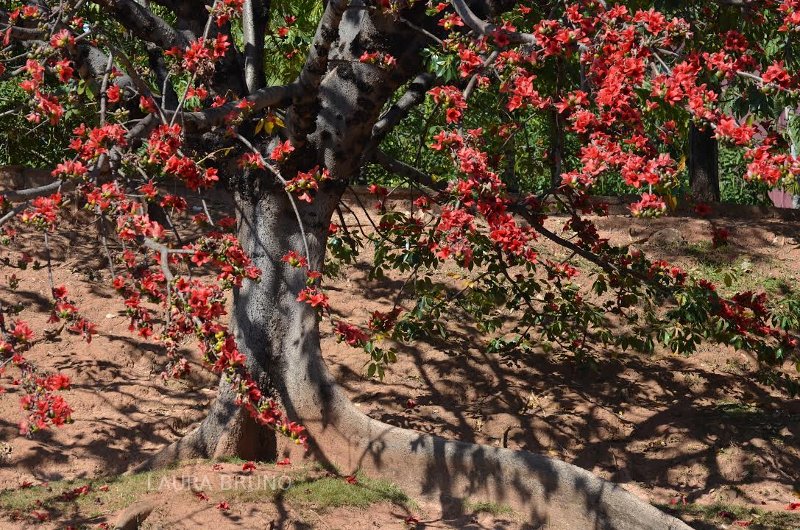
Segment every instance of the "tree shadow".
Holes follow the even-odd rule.
[[[597,367],[584,366],[569,351],[534,351],[528,355],[503,358],[488,354],[480,333],[462,314],[452,313],[447,320],[451,337],[445,342],[430,338],[419,340],[413,347],[399,345],[400,362],[390,369],[399,373],[381,384],[367,381],[358,363],[338,349],[330,336],[323,336],[323,350],[338,381],[366,414],[391,425],[447,438],[552,455],[640,491],[654,492],[658,498],[677,494],[688,501],[709,502],[714,491],[729,490],[743,491],[737,501],[749,504],[782,503],[800,483],[800,455],[793,448],[800,436],[800,402],[760,382],[753,357],[725,348],[703,347],[695,358],[681,358],[661,351],[654,355],[624,354],[601,359]],[[740,258],[767,265],[775,256],[765,251],[749,252],[750,240],[761,247],[775,244],[768,232],[791,240],[782,244],[796,245],[798,229],[776,221],[759,223],[767,229],[746,234],[746,239],[712,256],[722,267]],[[442,492],[439,499],[445,504],[450,484],[482,467],[476,465],[484,456],[479,449],[464,447],[462,454],[448,457],[463,464],[458,470],[430,467],[428,490]],[[367,281],[363,266],[347,277],[353,289],[368,292],[367,300],[375,305],[393,303],[400,280]],[[689,245],[662,248],[659,257],[703,259],[710,253]],[[496,481],[500,489],[525,491],[525,484],[489,473],[479,480]],[[389,442],[373,444],[362,458],[380,463]],[[589,486],[582,492],[589,506],[597,506]],[[758,493],[758,489],[766,485],[778,492],[770,498]],[[449,458],[433,444],[435,462]],[[346,307],[337,314],[344,318],[352,315],[353,307]],[[415,407],[402,406],[410,397],[416,401]],[[531,473],[543,476],[541,468],[531,466]],[[544,486],[545,493],[557,489],[553,484]]]

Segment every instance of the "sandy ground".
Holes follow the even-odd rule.
[[[800,492],[800,401],[754,381],[757,365],[748,353],[707,345],[688,358],[660,352],[650,357],[627,353],[604,359],[596,370],[578,365],[570,355],[542,352],[518,358],[502,358],[486,354],[486,339],[456,314],[449,324],[455,336],[445,344],[434,340],[398,347],[401,354],[382,382],[364,377],[365,354],[336,342],[328,324],[324,324],[323,352],[337,378],[364,412],[385,422],[447,437],[544,453],[584,467],[657,504],[727,502],[781,511]],[[130,334],[121,301],[110,287],[110,275],[89,227],[75,226],[56,236],[53,250],[55,283],[68,285],[73,299],[100,332],[89,346],[66,333],[37,343],[28,355],[40,365],[69,375],[74,385],[64,394],[75,410],[74,423],[27,438],[17,436],[18,398],[12,388],[0,397],[0,438],[4,455],[0,469],[0,489],[14,489],[22,484],[114,476],[186,433],[203,416],[214,395],[214,379],[198,367],[187,381],[164,381],[158,376],[164,359],[158,347]],[[741,280],[770,286],[780,280],[800,287],[800,255],[797,226],[775,220],[716,220],[731,231],[731,244],[724,250],[709,250],[710,221],[694,218],[667,218],[646,224],[619,216],[599,221],[602,234],[621,244],[634,241],[648,253],[673,260],[690,270],[741,267]],[[157,496],[160,506],[149,520],[154,528],[235,527],[258,528],[340,528],[402,527],[409,510],[383,502],[366,510],[338,508],[319,513],[274,502],[232,501],[229,513],[216,509],[213,502],[197,502],[191,491]],[[369,281],[367,266],[362,264],[325,283],[335,313],[362,323],[370,312],[395,299],[397,281]],[[21,280],[15,296],[26,305],[22,315],[39,329],[45,328],[48,289],[45,269],[15,269],[17,253],[1,253],[12,261],[2,268],[0,298],[10,299],[5,277],[14,274]],[[452,521],[420,504],[414,515],[431,527],[519,527],[517,523],[492,514],[469,514]],[[26,240],[27,251],[42,260],[40,240]],[[442,281],[460,282],[445,270]],[[543,253],[560,251],[543,244]],[[564,220],[548,221],[556,228]]]

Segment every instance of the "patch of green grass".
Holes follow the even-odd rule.
[[[160,471],[87,480],[69,480],[55,481],[48,484],[0,491],[0,512],[26,514],[34,510],[48,512],[55,517],[68,515],[84,521],[119,511],[161,488],[164,480],[171,484],[183,477],[176,477],[175,469],[165,469]],[[276,475],[268,490],[263,487],[237,487],[220,493],[228,500],[247,503],[263,502],[271,496],[299,506],[317,509],[344,507],[366,508],[376,503],[385,502],[414,509],[419,506],[399,488],[386,480],[375,479],[359,474],[352,485],[344,477],[324,474],[314,466],[284,470],[283,476]],[[257,484],[266,484],[271,477],[256,477]],[[225,459],[226,462],[238,465],[246,461],[239,459]],[[270,465],[259,462],[259,467]]]
[[[248,461],[236,456],[224,456],[216,459],[217,462],[235,464],[239,464],[239,465],[243,464]]]
[[[750,285],[757,286],[756,278],[761,279],[759,275],[753,271],[753,265],[749,260],[741,258],[737,259],[729,258],[723,255],[710,254],[697,259],[697,264],[689,270],[693,276],[706,279],[720,286],[734,291],[747,289]]]
[[[497,517],[501,517],[503,516],[516,518],[517,514],[512,508],[507,505],[495,502],[481,501],[472,502],[465,500],[462,507],[464,512],[469,513],[487,513]]]
[[[679,505],[656,505],[660,509],[677,517],[686,516],[717,525],[730,525],[735,521],[745,521],[750,522],[749,529],[754,530],[800,530],[800,513],[785,511],[766,511],[751,507],[733,504],[719,503],[708,505],[693,504]]]
[[[173,472],[168,469],[162,471],[120,476],[111,478],[87,480],[66,480],[51,482],[46,485],[33,486],[0,491],[0,510],[26,513],[36,509],[54,509],[61,512],[78,512],[89,518],[123,509],[157,486],[162,477]],[[78,490],[86,485],[90,487],[85,493]]]
[[[374,479],[358,474],[356,483],[350,484],[344,478],[335,476],[327,476],[319,478],[307,478],[291,485],[283,494],[284,499],[289,502],[321,508],[349,507],[364,508],[380,502],[387,502],[397,505],[413,508],[415,504],[403,491],[393,484],[387,481],[379,479]]]
[[[695,257],[697,259],[703,259],[707,257],[707,255],[715,251],[716,250],[713,246],[711,241],[701,241],[699,242],[693,242],[688,244],[685,248],[685,252],[691,256]]]
[[[796,287],[793,282],[786,278],[774,277],[763,278],[762,287],[767,293],[780,295],[783,296],[789,296],[795,294],[796,290]]]
[[[762,270],[746,258],[733,256],[726,253],[715,253],[721,249],[715,249],[715,251],[704,255],[695,255],[696,264],[688,270],[693,277],[706,279],[719,286],[721,293],[726,295],[738,292],[751,290],[757,292],[765,292],[773,296],[784,297],[793,295],[797,288],[794,281],[790,278],[763,274]]]
[[[745,403],[735,400],[720,400],[715,403],[714,408],[722,415],[737,418],[747,418],[762,414],[764,413],[756,405]]]

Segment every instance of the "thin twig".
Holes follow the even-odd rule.
[[[101,126],[105,125],[107,106],[107,97],[106,92],[108,87],[108,83],[113,64],[113,52],[110,52],[108,56],[108,60],[105,68],[104,75],[101,82],[100,93],[100,124]]]
[[[109,266],[111,272],[112,278],[116,277],[115,269],[113,264],[113,260],[108,246],[107,241],[105,222],[105,218],[101,215],[99,219],[101,234],[101,240],[107,259]]]
[[[52,295],[55,289],[54,280],[52,271],[51,254],[48,235],[47,231],[44,231],[44,238],[47,269],[51,295]]]

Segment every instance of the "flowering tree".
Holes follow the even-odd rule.
[[[143,465],[150,468],[191,456],[256,455],[270,444],[265,433],[279,431],[323,460],[349,470],[358,467],[383,473],[425,495],[501,498],[523,507],[535,521],[564,521],[575,527],[680,528],[685,526],[581,469],[541,456],[450,441],[385,425],[358,412],[327,372],[320,353],[319,322],[328,321],[341,340],[365,353],[367,376],[381,376],[396,355],[380,338],[407,341],[444,330],[448,307],[459,305],[491,336],[493,351],[528,352],[543,336],[587,359],[603,348],[653,350],[658,342],[676,352],[690,353],[702,339],[752,350],[767,367],[798,362],[797,310],[750,291],[725,297],[709,282],[631,248],[611,246],[586,216],[607,212],[590,194],[598,181],[614,174],[643,193],[630,212],[640,218],[661,215],[672,206],[680,169],[681,145],[690,123],[719,140],[747,148],[747,179],[775,184],[796,179],[800,165],[788,149],[791,132],[766,112],[730,108],[729,98],[746,93],[761,93],[773,106],[795,106],[797,79],[791,68],[744,36],[758,28],[790,41],[800,24],[797,2],[749,1],[743,31],[729,30],[719,42],[694,34],[709,14],[702,7],[686,11],[684,18],[636,8],[636,2],[608,3],[596,1],[522,3],[482,0],[427,4],[412,0],[333,0],[302,14],[285,5],[259,0],[76,0],[34,0],[0,8],[3,43],[0,73],[22,95],[8,112],[24,115],[31,128],[60,128],[77,119],[48,186],[5,192],[0,203],[4,244],[12,245],[20,230],[40,232],[45,249],[67,195],[75,198],[95,219],[119,293],[131,319],[131,330],[164,345],[167,376],[180,378],[189,369],[180,347],[194,340],[208,368],[221,375],[219,396],[199,428]],[[391,210],[386,188],[373,184],[383,218],[376,225],[374,275],[390,269],[409,276],[395,305],[359,324],[334,318],[322,283],[325,258],[347,264],[359,250],[359,241],[341,221],[330,223],[344,191],[373,164],[386,169],[419,191],[410,211]],[[57,391],[70,384],[65,377],[40,371],[24,354],[37,332],[17,317],[15,304],[0,306],[0,342],[5,370],[24,388],[22,432],[29,433],[68,421],[71,410]],[[582,145],[574,163],[558,162],[554,186],[542,193],[509,193],[504,169],[516,169],[512,143],[534,115],[549,116]],[[420,104],[431,110],[419,143],[436,162],[430,173],[381,149],[384,141]],[[203,234],[189,244],[181,239],[175,220],[187,216],[187,199],[174,192],[176,182],[195,195],[214,187],[233,194],[237,218],[214,218],[208,210],[192,218]],[[52,285],[52,320],[90,341],[94,332],[63,286]],[[450,295],[424,275],[449,261],[473,276],[468,288]],[[543,238],[568,250],[574,259],[558,262],[540,258],[538,246]],[[561,231],[549,230],[543,221],[554,212],[567,218]],[[234,296],[230,326],[224,321],[227,290]],[[720,1],[707,10],[743,9],[740,3]],[[500,325],[508,313],[516,319],[511,333]],[[312,20],[315,28],[309,35],[297,27]],[[105,244],[109,237],[122,244],[120,253]]]

